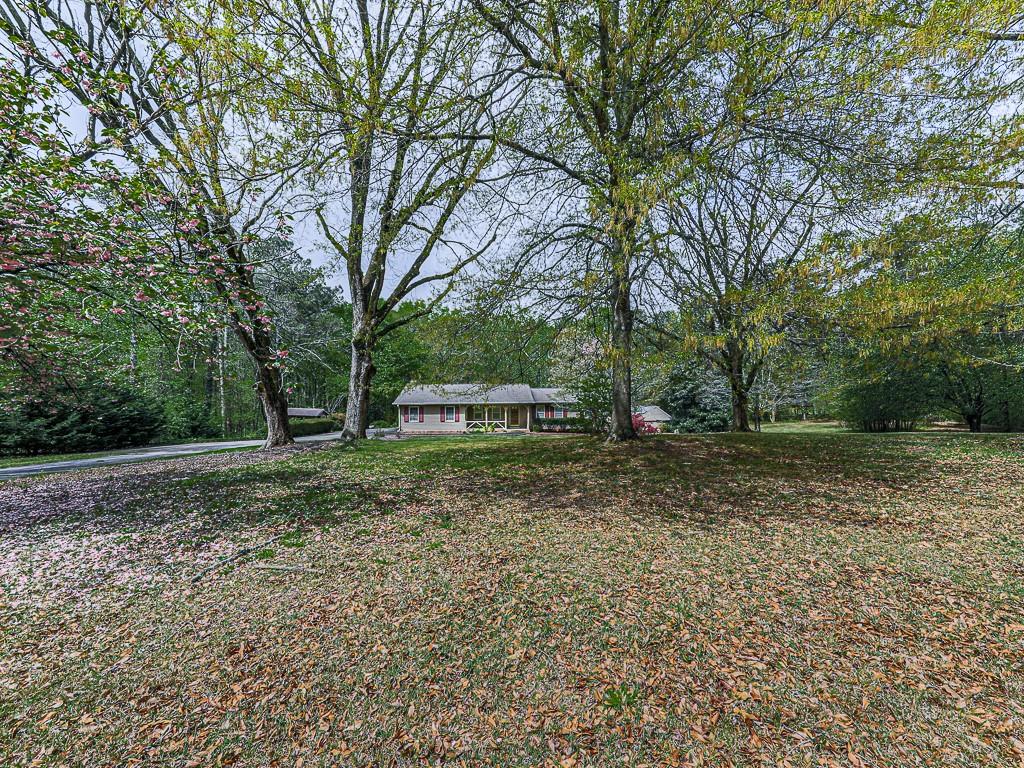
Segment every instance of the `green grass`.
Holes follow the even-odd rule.
[[[781,421],[774,423],[767,421],[762,421],[761,430],[765,433],[789,433],[798,434],[848,432],[849,430],[838,422],[817,420],[794,420],[792,421]]]
[[[185,477],[170,464],[11,482],[0,492],[0,765],[184,765],[467,765],[947,766],[1018,765],[1024,748],[1024,439],[944,433],[872,436],[802,425],[749,435],[662,436],[635,444],[611,445],[587,437],[435,438],[321,447],[278,460],[220,457]],[[248,553],[192,584],[192,577],[244,548]]]

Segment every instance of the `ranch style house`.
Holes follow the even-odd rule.
[[[393,403],[399,410],[398,427],[400,432],[464,432],[473,430],[516,431],[529,431],[537,419],[555,420],[576,417],[575,397],[557,388],[537,388],[522,384],[509,384],[493,386],[478,384],[455,384],[451,385],[423,385],[407,387]]]

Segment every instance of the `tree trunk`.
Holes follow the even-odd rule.
[[[204,408],[207,426],[210,423],[214,407],[214,400],[216,393],[216,381],[215,368],[218,344],[219,330],[215,330],[212,335],[210,341],[209,351],[204,378]]]
[[[221,424],[221,434],[226,437],[228,434],[228,425],[225,386],[226,374],[227,335],[228,331],[225,326],[218,337],[218,375],[219,397],[219,408]]]
[[[751,432],[749,416],[749,400],[747,380],[744,374],[744,364],[742,352],[738,346],[731,344],[726,348],[727,358],[727,366],[726,373],[730,384],[732,412],[732,432]]]
[[[133,382],[136,378],[138,369],[138,341],[136,333],[133,328],[130,333],[130,353],[129,358],[130,376]]]
[[[354,334],[351,346],[351,364],[343,438],[349,440],[365,439],[368,422],[370,393],[372,380],[376,370],[372,360],[372,353],[369,343],[358,335]]]
[[[283,380],[279,369],[262,364],[258,366],[257,392],[263,409],[267,427],[267,436],[262,448],[266,449],[288,445],[293,443],[288,417],[288,403],[283,387]]]
[[[981,414],[970,414],[965,416],[966,421],[970,432],[975,433],[981,433]]]
[[[750,425],[749,418],[748,395],[743,386],[742,382],[730,377],[730,382],[732,398],[732,431],[739,432],[748,432],[752,431]]]
[[[628,279],[616,274],[613,284],[612,299],[611,357],[612,387],[612,413],[609,440],[616,441],[635,439],[637,435],[632,419],[631,384],[631,350],[633,315],[630,296]]]

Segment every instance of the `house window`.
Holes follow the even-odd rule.
[[[420,421],[420,406],[408,406],[408,417],[410,422],[416,422]]]
[[[484,420],[484,411],[482,407],[477,405],[470,405],[467,410],[467,420],[474,421],[480,421]]]
[[[456,406],[445,406],[444,410],[445,420],[446,421],[454,422],[456,419]]]
[[[540,419],[545,418],[545,406],[538,406],[536,410],[536,417]]]
[[[562,407],[556,406],[554,410],[554,414],[555,418],[565,418],[566,414],[566,410]]]

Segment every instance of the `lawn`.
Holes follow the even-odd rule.
[[[871,437],[826,429],[744,435],[665,436],[622,447],[576,437],[427,439],[196,457],[4,483],[0,492],[0,765],[318,766],[465,765],[524,766],[1017,766],[1024,760],[1024,439],[1011,436],[937,434]]]
[[[849,431],[837,421],[802,420],[780,421],[773,423],[765,419],[761,425],[761,432],[784,433],[834,432],[839,431]]]

